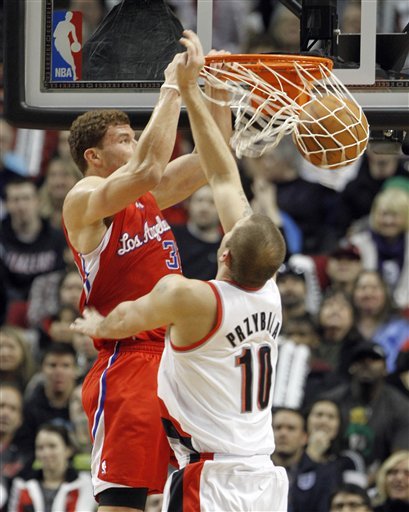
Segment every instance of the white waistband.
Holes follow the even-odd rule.
[[[268,463],[271,459],[270,455],[264,454],[252,455],[248,456],[244,455],[236,455],[221,453],[215,453],[213,459],[214,461],[227,462],[233,462],[242,460],[243,461],[251,463],[262,464]]]

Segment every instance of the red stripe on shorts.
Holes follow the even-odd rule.
[[[204,462],[205,461],[187,465],[184,469],[183,486],[183,512],[196,512],[200,511],[200,478],[202,470],[203,470]]]

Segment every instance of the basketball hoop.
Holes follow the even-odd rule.
[[[331,169],[348,165],[357,160],[366,148],[369,132],[368,124],[361,108],[346,88],[332,72],[333,64],[331,59],[323,57],[298,55],[260,54],[241,54],[237,55],[207,55],[201,75],[210,86],[228,91],[231,98],[226,102],[220,102],[204,93],[209,100],[221,104],[231,106],[235,111],[235,124],[231,144],[238,157],[245,156],[256,157],[262,155],[266,150],[274,148],[284,136],[292,134],[297,147],[304,157],[321,167]],[[329,108],[328,96],[335,104],[334,114]],[[342,118],[341,127],[333,126]],[[349,113],[345,118],[341,115],[345,109]]]

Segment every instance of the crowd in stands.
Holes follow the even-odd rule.
[[[352,511],[409,512],[409,159],[401,154],[378,154],[371,145],[355,166],[337,171],[318,170],[302,160],[291,140],[284,139],[278,147],[257,159],[238,160],[243,185],[255,211],[269,215],[281,228],[287,244],[287,258],[277,277],[283,309],[273,414],[276,449],[272,459],[286,468],[290,479],[289,512],[337,512],[349,504]],[[91,449],[87,424],[80,397],[82,381],[97,355],[90,337],[73,332],[68,326],[77,315],[82,283],[63,235],[61,213],[64,197],[81,176],[71,160],[66,131],[15,129],[0,117],[0,279],[0,511],[39,510],[96,510],[89,473]],[[215,46],[232,51],[298,51],[298,19],[276,1],[231,2],[215,0]],[[178,243],[185,276],[211,280],[216,274],[217,249],[222,236],[209,186],[201,188],[185,203],[165,211]],[[84,35],[91,34],[117,0],[54,0],[61,7],[82,10],[85,21]],[[168,0],[186,27],[193,23],[196,2]],[[360,12],[355,1],[341,1],[345,25],[357,32]],[[193,149],[189,133],[180,132],[174,154]],[[160,499],[152,496],[146,510],[159,510]]]

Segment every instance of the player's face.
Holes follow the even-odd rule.
[[[308,417],[307,425],[308,433],[319,431],[323,431],[328,435],[329,439],[334,440],[338,434],[340,423],[339,413],[336,405],[329,401],[321,401],[314,404]]]
[[[136,148],[135,133],[129,125],[118,125],[109,127],[102,141],[101,146],[98,151],[102,164],[103,172],[107,177],[113,172],[127,163],[132,156]]]
[[[409,501],[409,457],[405,460],[403,460],[397,464],[387,472],[386,477],[386,485],[387,493],[391,499],[405,501]]]

